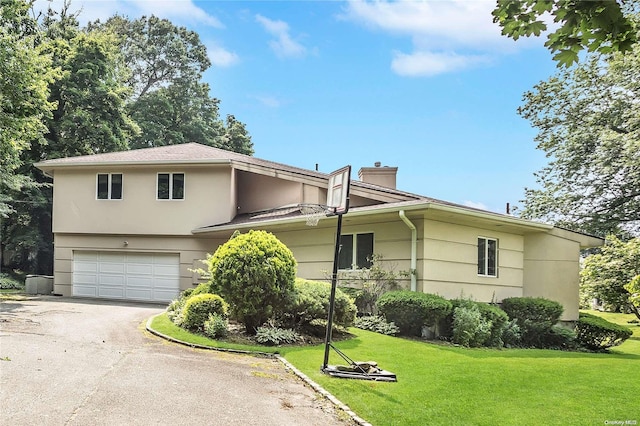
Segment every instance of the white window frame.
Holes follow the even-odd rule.
[[[478,243],[477,247],[479,251],[479,240],[483,239],[485,241],[484,260],[484,274],[478,272],[477,276],[483,277],[496,278],[498,277],[499,261],[499,240],[496,238],[481,236],[477,236],[477,243]],[[489,266],[489,241],[495,242],[495,253],[494,257],[495,261],[494,270],[494,274],[488,274]],[[480,263],[479,252],[478,255],[476,266],[479,266]]]
[[[186,197],[186,173],[182,172],[158,172],[156,176],[156,201],[183,201]],[[169,175],[169,188],[168,190],[169,194],[169,198],[158,198],[159,182],[159,175]],[[176,198],[178,199],[173,198],[173,175],[183,175],[183,194],[182,198]]]
[[[96,173],[96,200],[101,201],[121,201],[124,197],[124,173]],[[99,176],[107,174],[108,178],[107,186],[108,184],[107,193],[107,198],[99,198],[99,187],[98,189],[99,181]],[[113,187],[112,178],[113,175],[120,175],[121,181],[121,194],[120,198],[112,198],[112,191]]]
[[[372,234],[372,248],[371,257],[375,252],[375,232],[357,232],[355,233],[342,233],[340,237],[351,235],[353,239],[352,238],[353,243],[352,248],[352,260],[349,268],[339,268],[339,270],[344,271],[351,271],[359,269],[364,269],[362,268],[358,268],[357,261],[357,251],[358,253],[357,244],[357,236],[360,235]]]

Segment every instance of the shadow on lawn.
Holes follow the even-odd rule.
[[[433,345],[444,351],[451,352],[467,357],[480,359],[485,358],[512,358],[551,359],[555,358],[562,359],[584,359],[591,358],[593,359],[600,358],[623,359],[636,360],[640,359],[640,355],[624,353],[604,352],[584,352],[546,349],[532,349],[510,348],[499,349],[479,348],[468,348],[440,345]]]
[[[397,337],[390,337],[386,347],[372,346],[367,343],[366,338],[357,337],[335,343],[340,350],[347,351],[370,352],[373,357],[377,353],[395,351],[400,343],[423,345],[425,350],[442,351],[454,355],[478,359],[489,358],[516,358],[539,359],[599,359],[603,358],[614,359],[640,360],[640,354],[635,354],[612,352],[586,352],[540,349],[505,348],[501,349],[481,348],[467,348],[440,342],[435,342]],[[640,340],[640,337],[634,336],[629,339]],[[394,345],[395,338],[399,344]],[[409,348],[401,348],[402,352]]]

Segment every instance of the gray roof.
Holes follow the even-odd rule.
[[[323,179],[328,179],[329,174],[321,172],[296,167],[251,156],[196,143],[181,144],[89,155],[46,160],[35,164],[38,168],[47,171],[62,167],[121,165],[154,164],[229,164],[238,163],[247,165],[258,166],[276,170],[289,172],[295,174]],[[366,188],[413,199],[425,199],[423,196],[356,180],[352,180],[351,184],[361,188]]]

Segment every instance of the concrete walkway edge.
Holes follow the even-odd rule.
[[[149,318],[146,323],[146,330],[152,334],[169,341],[186,346],[199,349],[219,351],[263,357],[275,358],[313,389],[351,417],[356,423],[362,426],[373,426],[369,423],[361,418],[346,405],[329,392],[323,388],[294,366],[281,356],[276,354],[256,351],[248,351],[225,348],[219,348],[185,342],[159,332],[152,328],[151,324],[156,317],[165,313],[162,313]]]

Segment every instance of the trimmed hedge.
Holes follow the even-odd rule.
[[[331,284],[326,282],[308,280],[296,277],[294,295],[283,316],[286,322],[292,322],[295,327],[302,327],[310,323],[315,320],[327,320],[331,289]],[[357,309],[352,299],[346,294],[338,288],[336,288],[334,310],[334,323],[339,326],[348,327],[354,324]]]
[[[452,312],[439,322],[439,332],[442,337],[449,339],[453,339],[454,333],[454,312],[456,308],[461,307],[469,308],[476,306],[481,316],[482,321],[490,324],[489,334],[480,345],[494,347],[504,347],[503,334],[508,325],[509,319],[506,313],[499,307],[482,302],[478,302],[466,299],[455,299],[450,301],[452,305]]]
[[[580,345],[588,349],[596,351],[603,351],[611,347],[619,345],[629,338],[634,333],[626,327],[612,323],[602,318],[586,313],[580,313],[578,321],[576,325],[576,338]]]
[[[381,315],[385,317],[387,321],[392,322],[400,329],[400,334],[407,335],[420,336],[424,325],[431,326],[450,313],[452,309],[451,303],[442,297],[436,295],[403,290],[384,293],[377,301],[377,307]]]
[[[206,293],[189,297],[186,302],[183,309],[183,314],[182,327],[193,330],[202,329],[205,323],[209,318],[210,315],[218,315],[224,317],[228,316],[227,315],[228,304],[219,295]]]
[[[502,308],[512,320],[516,320],[521,332],[520,345],[526,347],[546,348],[551,347],[553,342],[548,341],[548,339],[555,340],[552,331],[552,327],[558,322],[563,311],[562,305],[558,302],[543,298],[525,297],[513,297],[502,300]]]

